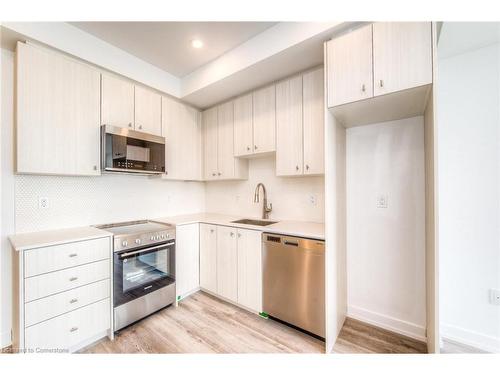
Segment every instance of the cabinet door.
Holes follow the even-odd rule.
[[[253,127],[254,153],[272,152],[276,150],[276,96],[275,85],[274,85],[253,92]]]
[[[182,104],[168,97],[162,97],[162,133],[166,140],[165,155],[165,173],[167,178],[176,179],[181,179],[183,172],[184,164],[183,166],[182,150],[184,146],[190,140],[183,139],[182,108]]]
[[[237,229],[237,243],[238,253],[237,257],[238,267],[238,303],[256,312],[262,312],[262,268],[261,245],[261,232],[252,230]]]
[[[100,73],[92,68],[57,53],[18,42],[17,50],[17,173],[72,175],[98,175],[100,162],[99,95]]]
[[[374,92],[375,96],[424,85],[432,82],[431,22],[382,22],[373,24],[373,54]]]
[[[185,143],[186,147],[182,148],[184,174],[183,172],[183,180],[202,180],[202,154],[202,142],[201,119],[201,113],[196,109],[186,105],[182,105],[183,111],[182,122],[184,125],[183,138],[181,144]]]
[[[303,172],[303,126],[302,97],[302,76],[297,76],[285,81],[281,82],[276,85],[276,127],[277,131],[276,154],[276,174],[279,176],[292,175],[301,175]]]
[[[204,178],[207,180],[214,180],[218,178],[217,152],[218,144],[218,137],[217,133],[218,123],[218,110],[216,106],[203,112],[202,116],[204,155]]]
[[[101,124],[105,124],[120,127],[134,128],[134,86],[131,82],[109,75],[103,74],[101,84]]]
[[[199,250],[200,252],[200,286],[205,289],[213,293],[217,293],[217,228],[215,225],[203,224],[199,224],[200,236]]]
[[[319,69],[307,73],[303,75],[303,134],[304,170],[304,174],[324,174],[324,79],[323,69]]]
[[[332,107],[356,101],[373,97],[372,48],[372,26],[370,25],[357,30],[329,41],[327,45],[328,93],[328,107]]]
[[[242,156],[251,155],[253,152],[253,113],[252,115],[253,105],[252,94],[248,94],[234,100],[234,156]]]
[[[217,157],[218,175],[220,179],[234,178],[235,176],[234,138],[233,105],[233,101],[218,106],[218,120],[217,143]]]
[[[237,244],[236,228],[221,226],[217,226],[217,294],[232,301],[237,302],[238,281]]]
[[[140,86],[135,86],[135,130],[161,136],[161,95]]]
[[[200,243],[199,224],[194,224],[176,226],[176,267],[175,271],[176,279],[176,290],[177,296],[183,296],[199,288],[200,284]]]

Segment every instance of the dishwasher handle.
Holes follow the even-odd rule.
[[[284,240],[284,244],[286,245],[298,247],[299,245],[299,243],[298,242],[294,242],[286,240]]]

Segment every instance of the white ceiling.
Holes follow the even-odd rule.
[[[276,24],[275,22],[71,22],[72,25],[93,35],[119,48],[176,76],[181,78],[265,30]],[[200,49],[191,48],[191,40],[196,39],[203,40],[204,46]]]
[[[438,54],[439,58],[447,58],[476,49],[487,46],[491,44],[500,42],[500,22],[444,22],[441,32],[438,44]]]

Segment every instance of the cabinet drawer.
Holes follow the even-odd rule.
[[[41,298],[75,288],[98,281],[110,278],[110,260],[101,261],[63,270],[37,276],[32,277],[25,279],[25,302],[29,302]]]
[[[110,328],[110,300],[106,299],[46,321],[32,326],[25,329],[25,346],[34,350],[41,349],[70,349],[82,342],[89,339]]]
[[[25,252],[25,277],[29,277],[66,268],[73,267],[96,261],[110,258],[110,237],[85,241],[69,243],[37,249],[29,250]]]
[[[108,279],[77,288],[48,297],[33,301],[25,304],[25,327],[27,327],[88,305],[110,297],[110,280]]]

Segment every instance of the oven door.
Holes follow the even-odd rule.
[[[111,172],[125,172],[147,174],[160,174],[165,172],[165,138],[150,134],[127,129],[105,125],[101,126],[102,169]]]
[[[171,284],[175,282],[175,241],[170,241],[160,245],[127,251],[123,251],[114,253],[114,307],[118,306]]]

